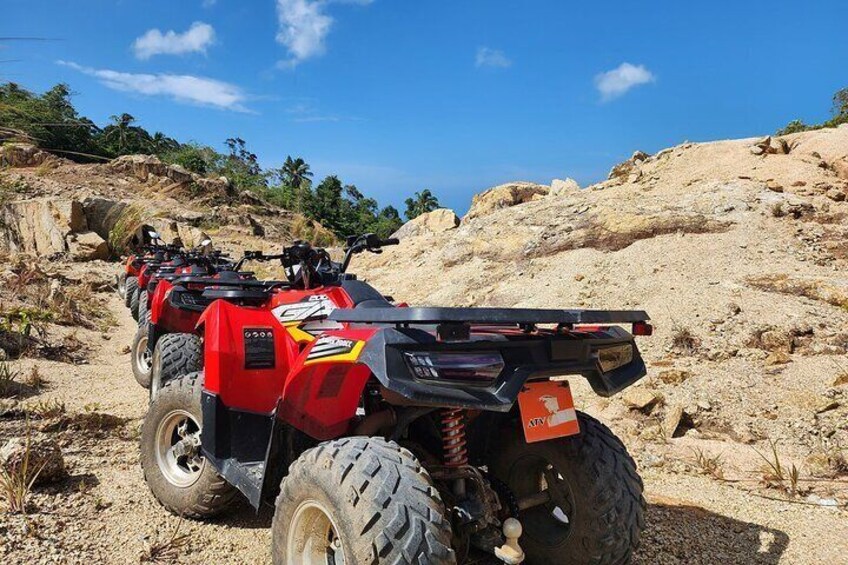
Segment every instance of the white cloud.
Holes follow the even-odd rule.
[[[203,0],[202,3],[202,7],[205,8],[210,8],[214,6],[217,2],[217,0]]]
[[[476,55],[476,67],[507,68],[511,66],[512,62],[502,51],[486,47],[478,47]]]
[[[80,65],[72,62],[58,61],[58,63],[98,79],[104,85],[115,90],[136,93],[149,96],[166,96],[178,102],[195,104],[220,109],[244,112],[251,112],[244,106],[247,96],[240,87],[229,83],[199,76],[164,74],[142,74],[121,72],[107,69],[96,69]]]
[[[214,42],[215,32],[211,25],[201,22],[194,22],[189,29],[182,33],[178,33],[172,30],[163,33],[158,29],[151,29],[135,40],[133,47],[136,57],[143,60],[148,59],[153,56],[162,54],[177,55],[195,52],[206,53],[206,49]]]
[[[364,6],[370,5],[374,0],[277,0],[277,12],[279,29],[275,40],[286,47],[289,54],[289,58],[278,63],[280,68],[293,68],[305,60],[322,55],[326,50],[326,39],[335,21],[326,11],[327,6],[331,4],[352,4]]]
[[[333,24],[333,19],[324,12],[325,3],[311,0],[277,0],[277,9],[279,25],[279,30],[276,37],[277,42],[286,46],[290,55],[290,60],[281,62],[281,65],[293,67],[305,60],[313,57],[322,55],[325,51],[325,39]]]
[[[644,65],[635,65],[625,62],[618,67],[609,71],[597,74],[595,78],[595,83],[596,87],[600,93],[602,101],[608,101],[623,95],[631,89],[637,86],[653,82],[657,79]]]

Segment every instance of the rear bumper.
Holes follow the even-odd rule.
[[[384,387],[401,395],[415,405],[466,408],[505,412],[510,410],[525,382],[555,376],[579,375],[587,379],[594,391],[600,396],[609,397],[634,383],[646,375],[646,366],[631,335],[618,327],[613,327],[593,333],[592,337],[554,336],[451,342],[436,341],[432,334],[416,328],[383,328],[368,342],[358,361],[367,365]],[[485,385],[439,381],[432,379],[422,380],[413,375],[404,358],[406,351],[499,351],[504,360],[505,367],[494,381]],[[629,344],[633,347],[633,357],[629,363],[610,371],[602,371],[596,356],[599,347]]]

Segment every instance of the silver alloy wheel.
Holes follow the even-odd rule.
[[[189,487],[197,481],[206,463],[200,452],[200,428],[198,423],[190,413],[181,409],[176,409],[168,413],[159,423],[155,438],[155,454],[157,463],[164,477],[176,487],[185,488]]]
[[[149,350],[147,346],[148,340],[147,336],[139,339],[136,352],[136,363],[140,370],[146,374],[149,374],[152,369],[153,359],[153,355]]]
[[[338,533],[338,529],[326,508],[319,502],[312,498],[301,503],[294,513],[288,530],[286,553],[286,563],[295,563],[305,565],[344,565],[345,561],[342,541]]]

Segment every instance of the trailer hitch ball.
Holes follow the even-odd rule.
[[[503,532],[507,542],[502,546],[495,548],[495,556],[503,562],[509,565],[518,565],[524,561],[525,555],[518,542],[523,530],[521,523],[516,518],[508,518],[504,521],[503,528]]]

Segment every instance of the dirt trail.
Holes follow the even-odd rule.
[[[144,482],[138,461],[137,436],[146,405],[146,393],[134,383],[124,348],[131,343],[136,325],[117,297],[111,297],[108,304],[117,317],[117,326],[110,329],[87,365],[76,366],[46,361],[23,360],[16,367],[25,371],[36,365],[51,385],[38,399],[55,398],[65,403],[69,414],[94,410],[129,420],[119,429],[94,432],[64,433],[62,443],[70,476],[65,482],[34,493],[34,511],[27,519],[0,513],[0,562],[9,564],[102,562],[107,563],[136,563],[150,554],[150,546],[169,540],[179,524],[181,534],[189,534],[185,546],[174,548],[174,562],[195,564],[216,563],[263,563],[269,560],[271,509],[256,514],[244,503],[220,521],[206,523],[183,521],[166,513],[152,498]],[[815,507],[763,499],[710,479],[643,469],[649,506],[646,533],[635,563],[733,563],[798,564],[836,563],[845,557],[848,534],[848,514],[843,510]],[[0,420],[0,441],[11,435],[5,421]]]

